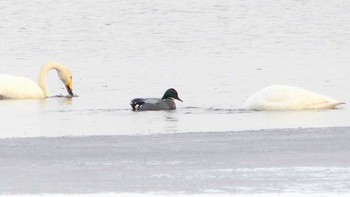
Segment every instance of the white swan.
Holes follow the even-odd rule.
[[[43,66],[40,72],[39,79],[39,84],[37,84],[29,78],[23,77],[14,76],[5,74],[0,74],[0,99],[25,99],[44,98],[48,96],[49,94],[46,78],[48,71],[55,69],[57,72],[60,79],[64,84],[66,88],[69,95],[73,96],[72,87],[72,75],[70,70],[63,66],[58,63],[50,62]]]
[[[329,97],[322,95],[300,88],[291,86],[281,85],[273,85],[262,89],[258,91],[249,97],[244,104],[244,109],[249,110],[297,110],[320,109],[333,109],[337,106],[344,103],[335,100]]]

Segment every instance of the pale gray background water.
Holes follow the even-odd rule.
[[[69,67],[74,72],[74,91],[79,97],[69,100],[62,98],[54,98],[43,101],[5,101],[0,103],[2,113],[6,115],[6,121],[2,121],[3,132],[0,137],[19,136],[42,136],[159,133],[198,131],[223,131],[268,128],[328,126],[349,126],[350,113],[346,105],[335,111],[317,111],[282,113],[244,113],[237,111],[248,96],[259,89],[272,84],[286,84],[299,86],[348,102],[350,97],[350,83],[348,83],[350,42],[350,3],[346,1],[200,1],[187,0],[173,2],[152,0],[147,2],[129,0],[125,1],[99,1],[95,2],[77,1],[4,1],[0,2],[0,24],[1,62],[0,72],[26,76],[36,80],[41,66],[49,61],[57,61]],[[130,110],[129,101],[135,97],[160,97],[169,86],[177,89],[184,103],[178,103],[178,112],[134,113]],[[49,85],[52,95],[67,94],[54,73],[50,73]]]
[[[39,137],[110,135],[127,135],[160,133],[209,132],[296,127],[329,127],[350,126],[350,111],[347,104],[336,110],[289,112],[245,112],[240,109],[245,99],[255,91],[272,84],[285,84],[298,86],[324,94],[349,104],[350,92],[349,74],[350,70],[350,2],[343,0],[258,1],[252,0],[232,1],[190,0],[168,1],[156,0],[144,1],[136,0],[114,1],[55,1],[51,0],[31,1],[0,1],[0,72],[25,76],[37,80],[40,67],[49,61],[57,61],[69,67],[74,72],[74,93],[80,96],[72,99],[54,97],[44,100],[0,101],[0,109],[2,116],[0,138],[17,137]],[[135,97],[160,97],[168,87],[175,87],[185,103],[178,103],[178,110],[170,112],[151,112],[135,113],[130,110],[129,101]],[[48,80],[52,95],[68,94],[53,71]],[[327,167],[338,167],[337,163],[342,157],[338,153],[332,166],[322,162],[311,163],[313,167],[321,166],[321,176],[327,176]],[[13,168],[19,181],[21,173],[15,170],[33,164],[30,158],[35,157],[37,152],[30,152],[28,159]],[[279,172],[288,174],[295,167],[307,167],[308,163],[282,166]],[[346,155],[345,144],[335,142],[328,145],[337,147],[329,154],[339,152]],[[280,179],[269,181],[269,188],[278,188],[277,191],[284,191],[278,184]],[[260,185],[247,183],[250,192],[259,191]],[[38,169],[41,175],[54,170],[39,165]],[[339,172],[347,174],[349,165],[345,160]],[[85,142],[71,138],[79,151]],[[322,186],[321,182],[316,182],[323,192],[338,185]],[[316,145],[310,148],[310,155],[321,153]],[[33,149],[45,151],[46,145],[43,141]],[[328,139],[316,130],[312,139],[320,135],[324,144]],[[277,154],[284,143],[269,148]],[[94,169],[102,169],[100,173],[108,171],[101,162]],[[246,168],[243,158],[237,168]],[[221,172],[220,166],[212,165],[216,172]],[[22,139],[31,144],[36,138]],[[298,150],[293,146],[285,154]],[[237,171],[229,169],[228,177]],[[144,145],[134,146],[136,152]],[[10,152],[15,148],[5,144]],[[107,154],[110,149],[103,149],[102,154]],[[283,139],[283,135],[276,135],[277,139]],[[10,184],[14,192],[19,189]],[[57,191],[52,188],[48,187],[48,192]],[[66,177],[62,182],[73,181]],[[231,147],[219,144],[223,149]],[[207,189],[219,189],[209,185]],[[67,169],[77,164],[72,162]],[[8,172],[5,166],[1,172]],[[312,169],[306,177],[313,174]],[[240,153],[238,149],[232,155]],[[302,187],[295,191],[304,191]],[[192,147],[189,142],[185,147]],[[268,173],[263,173],[266,180]],[[46,180],[44,175],[39,180]],[[137,139],[127,138],[133,142]],[[249,151],[241,153],[250,155]],[[253,131],[252,138],[257,135]],[[92,162],[97,160],[91,156]]]

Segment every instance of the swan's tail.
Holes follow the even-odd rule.
[[[333,109],[337,107],[338,105],[345,104],[345,102],[340,102],[336,101],[338,102],[333,102],[323,103],[317,104],[310,106],[310,109]]]

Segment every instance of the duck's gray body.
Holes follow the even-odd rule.
[[[135,98],[137,99],[133,99],[130,104],[132,106],[133,110],[141,111],[146,110],[174,110],[176,109],[176,105],[173,99],[168,99],[150,98]]]
[[[182,102],[182,101],[178,96],[178,94],[176,90],[172,88],[169,88],[164,94],[162,98],[137,98],[133,99],[130,103],[134,111],[138,111],[155,110],[174,110],[176,109],[176,105],[174,101],[174,99],[178,100]]]

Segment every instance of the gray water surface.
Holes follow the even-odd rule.
[[[350,112],[346,104],[334,111],[280,112],[266,113],[254,112],[244,113],[240,111],[242,104],[253,92],[272,84],[285,84],[299,86],[334,98],[347,103],[350,97],[349,68],[350,36],[349,13],[350,5],[348,1],[261,1],[207,1],[185,0],[170,2],[155,0],[145,2],[137,0],[88,2],[84,1],[52,1],[35,0],[26,2],[18,1],[4,1],[0,3],[0,17],[2,21],[0,28],[0,72],[26,76],[36,81],[41,66],[50,61],[58,61],[73,70],[73,90],[79,96],[72,99],[58,98],[50,98],[43,101],[0,101],[0,110],[3,115],[1,137],[19,137],[79,135],[106,135],[219,131],[225,131],[268,128],[349,126]],[[184,103],[178,103],[178,110],[174,112],[161,112],[133,113],[129,104],[130,100],[136,97],[161,97],[166,89],[172,87],[177,89]],[[49,88],[52,95],[68,95],[53,70],[48,77]]]

